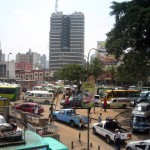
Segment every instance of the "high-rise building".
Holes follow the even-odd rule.
[[[75,12],[70,15],[64,15],[63,12],[52,13],[50,23],[51,23],[49,39],[49,67],[52,72],[66,65],[67,64],[78,64],[83,65],[84,63],[84,14],[80,12]]]

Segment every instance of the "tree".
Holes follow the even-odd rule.
[[[116,20],[113,28],[108,34],[107,32],[106,48],[108,53],[112,53],[115,54],[116,58],[119,59],[121,55],[124,67],[129,74],[128,77],[131,76],[135,80],[142,80],[146,78],[147,78],[148,74],[150,74],[145,69],[149,70],[150,50],[150,0],[133,0],[131,1],[119,3],[117,2],[113,2],[111,8],[112,10],[110,14],[115,16],[115,20]],[[126,50],[128,50],[127,54]],[[146,71],[146,73],[142,73],[145,72]]]
[[[66,65],[60,69],[58,70],[54,73],[54,77],[57,79],[67,80],[79,83],[79,81],[84,81],[86,78],[87,73],[86,69],[82,66],[77,64],[70,64]]]
[[[111,75],[111,81],[114,86],[115,81],[115,77],[116,77],[117,70],[116,66],[112,65],[110,67],[109,65],[106,69],[106,71],[110,73]]]
[[[103,70],[103,66],[101,60],[98,58],[94,58],[91,62],[91,64],[89,66],[89,75],[93,75],[94,79],[95,79],[95,83],[97,83],[97,79],[101,74],[102,76]]]

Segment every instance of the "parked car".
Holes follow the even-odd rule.
[[[74,109],[63,109],[61,110],[54,111],[52,115],[53,115],[54,120],[56,120],[68,123],[68,125],[69,123],[71,127],[74,127],[75,125],[79,126],[81,122],[82,127],[83,126],[87,124],[88,124],[88,118],[86,116],[82,115],[76,113]]]
[[[150,140],[142,140],[144,141],[141,140],[139,141],[135,141],[129,142],[126,146],[126,150],[149,150],[150,148]]]
[[[44,112],[44,108],[36,103],[25,103],[21,104],[18,104],[14,106],[13,105],[13,109],[14,109],[26,112],[31,113],[35,112],[34,111],[34,107],[37,106],[38,106],[38,114],[40,114]]]
[[[95,106],[98,107],[100,103],[100,96],[99,95],[95,95],[94,102],[95,102]]]
[[[131,121],[130,125],[131,125],[132,132],[138,131],[139,132],[148,132],[149,134],[150,128],[150,124],[148,123],[148,119],[143,115],[135,115],[131,117]]]
[[[5,132],[3,131],[8,131],[12,130],[12,126],[8,123],[7,123],[5,119],[1,114],[0,117],[0,131]]]
[[[150,92],[150,91],[144,91],[140,93],[140,97],[136,100],[134,102],[135,107],[137,104],[138,104],[142,102],[146,102],[150,103],[150,94],[149,96]]]
[[[142,115],[146,116],[144,117],[149,117],[150,115],[150,103],[143,102],[141,103],[136,105],[132,112],[132,114],[133,116],[137,114]]]
[[[66,99],[63,99],[60,101],[60,105],[64,107],[64,108],[69,107],[82,107],[82,95],[80,94],[74,97],[72,95],[69,99],[69,103],[67,105],[66,103]]]

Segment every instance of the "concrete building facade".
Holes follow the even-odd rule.
[[[84,63],[84,14],[80,12],[75,12],[70,15],[64,15],[63,12],[52,13],[50,20],[51,25],[50,29],[49,40],[49,68],[51,71],[55,71],[60,68],[66,65],[67,64],[78,64],[83,65]]]

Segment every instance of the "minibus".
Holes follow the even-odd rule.
[[[30,93],[26,96],[25,101],[29,102],[33,102],[47,104],[52,104],[54,99],[54,94],[47,91],[43,91],[37,90],[39,91],[30,91]]]

